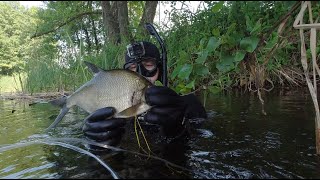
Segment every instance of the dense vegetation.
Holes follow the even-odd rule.
[[[254,91],[259,90],[270,90],[274,87],[286,85],[298,86],[305,84],[300,63],[300,55],[299,32],[291,26],[300,8],[300,1],[202,1],[205,8],[192,13],[186,5],[177,6],[177,1],[163,2],[171,6],[172,10],[167,12],[171,26],[166,28],[167,21],[160,25],[154,22],[154,10],[159,4],[142,1],[127,1],[102,3],[97,1],[45,1],[46,7],[26,9],[17,2],[0,2],[0,77],[6,75],[18,75],[23,92],[72,91],[91,78],[91,73],[84,68],[83,60],[90,61],[106,69],[121,68],[124,61],[125,46],[132,40],[149,40],[157,44],[156,40],[145,33],[142,26],[145,21],[153,23],[165,41],[168,53],[169,84],[176,91],[183,94],[202,89],[206,89],[213,93],[228,89],[237,88]],[[320,4],[313,1],[313,11],[316,16],[320,11]],[[110,25],[107,17],[114,17],[116,25]],[[109,7],[115,10],[106,16]],[[143,14],[153,14],[150,18]]]

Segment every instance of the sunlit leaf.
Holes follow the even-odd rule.
[[[193,89],[195,88],[195,80],[191,81],[188,85],[187,83],[186,88]]]
[[[158,79],[156,82],[155,80],[155,85],[158,86],[163,86],[163,85]]]
[[[215,28],[212,30],[212,34],[217,37],[221,36],[220,35],[220,31],[219,28]]]
[[[217,3],[211,8],[211,10],[214,14],[215,13],[216,13],[223,7],[224,1],[221,1]]]

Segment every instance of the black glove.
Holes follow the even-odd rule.
[[[205,109],[202,104],[194,94],[187,94],[189,95],[181,96],[183,99],[186,105],[187,105],[185,113],[185,117],[188,118],[192,119],[193,118],[207,118],[207,114]]]
[[[164,86],[153,86],[148,88],[146,92],[146,100],[147,104],[153,106],[144,116],[145,121],[153,124],[157,124],[161,126],[164,134],[167,136],[175,136],[180,134],[184,130],[184,126],[183,122],[186,105],[183,99],[176,92],[169,88]]]
[[[88,138],[104,144],[107,144],[113,146],[118,145],[120,142],[125,130],[124,126],[126,122],[124,121],[127,119],[119,118],[109,118],[114,115],[115,111],[115,109],[111,107],[106,107],[97,110],[88,116],[85,120],[83,128],[84,135]],[[101,149],[96,147],[92,149]]]

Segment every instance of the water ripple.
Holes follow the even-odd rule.
[[[4,179],[19,179],[24,178],[24,175],[30,173],[44,169],[48,169],[54,166],[54,163],[49,163],[41,166],[29,168],[23,170],[9,175],[7,176],[1,177]]]

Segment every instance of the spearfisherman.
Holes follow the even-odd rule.
[[[154,84],[158,80],[165,86],[153,86],[147,89],[145,96],[146,96],[146,102],[153,107],[142,117],[144,122],[154,124],[159,126],[160,128],[161,135],[172,138],[179,137],[187,134],[188,119],[199,118],[206,118],[207,116],[205,109],[201,103],[194,94],[185,95],[183,96],[179,95],[173,90],[166,86],[166,72],[162,72],[166,69],[166,65],[160,55],[159,49],[153,43],[145,41],[131,43],[127,46],[127,50],[125,54],[125,63],[123,68],[140,73]],[[95,141],[114,146],[119,145],[120,142],[125,131],[124,127],[127,120],[119,118],[113,118],[115,111],[113,107],[105,107],[94,112],[85,118],[85,122],[83,128],[84,135],[88,138]]]

